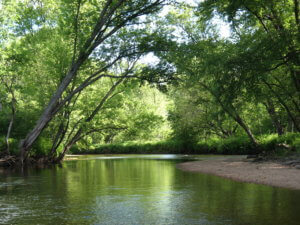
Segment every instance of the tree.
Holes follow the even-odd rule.
[[[293,77],[295,73],[290,73],[291,67],[297,68],[297,60],[292,56],[297,50],[298,35],[297,21],[293,15],[298,13],[291,9],[298,4],[291,1],[285,7],[286,11],[280,11],[281,1],[258,1],[254,4],[250,1],[208,1],[201,2],[196,12],[189,8],[172,12],[167,18],[181,38],[168,53],[158,55],[164,60],[175,66],[182,82],[186,83],[187,88],[190,85],[207,91],[221,108],[228,115],[243,129],[254,144],[258,143],[247,120],[250,121],[249,106],[257,108],[266,105],[265,111],[276,128],[279,134],[283,133],[283,128],[276,112],[270,101],[270,96],[277,101],[286,112],[286,116],[290,118],[296,130],[298,130],[299,119],[299,95],[297,91],[297,82]],[[219,15],[227,20],[232,26],[232,36],[226,40],[219,37],[212,22],[215,15]],[[262,21],[256,21],[260,18],[254,12],[265,14],[270,13],[272,17],[266,24]],[[196,95],[199,99],[204,94]],[[194,13],[193,19],[188,18]],[[280,48],[274,48],[275,44]],[[287,120],[283,123],[287,125]]]
[[[95,5],[84,2],[78,1],[76,16],[72,21],[65,21],[72,24],[73,24],[74,30],[74,37],[73,58],[70,64],[68,71],[61,81],[57,89],[51,98],[48,104],[45,108],[40,118],[35,126],[28,134],[24,140],[20,143],[21,153],[21,161],[25,160],[32,145],[47,125],[61,108],[76,94],[92,83],[104,76],[104,74],[110,66],[123,57],[134,53],[135,49],[116,49],[120,52],[112,59],[112,58],[105,64],[98,68],[98,70],[91,74],[75,88],[65,97],[62,96],[73,81],[79,76],[80,70],[92,54],[103,54],[101,48],[113,40],[114,34],[121,31],[123,27],[127,26],[131,23],[135,23],[140,16],[149,14],[157,11],[164,1],[160,0],[151,1],[149,0],[134,1],[126,2],[122,0],[116,1],[109,0],[105,1],[100,1]],[[86,19],[81,13],[81,8],[85,7],[88,8],[91,16],[87,17],[87,21],[92,24],[81,24],[84,22],[79,20],[79,17]],[[78,25],[79,21],[81,27],[85,28],[93,26],[93,28],[88,37],[84,30],[79,30]],[[85,35],[79,36],[83,31]],[[94,15],[97,15],[96,19]]]

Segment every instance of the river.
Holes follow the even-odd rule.
[[[202,156],[164,155],[116,155],[112,156],[92,155],[90,156],[81,156],[76,160],[65,161],[61,166],[54,166],[47,168],[33,168],[25,170],[0,170],[0,224],[105,224],[138,224],[164,224],[243,225],[300,225],[300,192],[286,189],[254,184],[242,183],[210,175],[182,171],[176,168],[176,163],[192,160],[201,160]]]

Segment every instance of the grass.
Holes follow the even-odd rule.
[[[225,139],[212,138],[205,141],[201,141],[197,143],[188,143],[178,140],[169,140],[160,142],[152,143],[129,142],[121,144],[109,144],[96,146],[94,150],[84,149],[79,149],[74,147],[70,150],[74,154],[221,154],[228,155],[261,154],[259,153],[268,154],[287,154],[291,152],[300,152],[300,133],[288,133],[281,136],[275,134],[265,135],[258,137],[259,146],[254,146],[247,137],[243,136],[233,137]]]
[[[145,143],[129,142],[121,144],[108,144],[97,146],[94,150],[84,149],[85,150],[74,147],[71,150],[71,152],[77,154],[79,153],[84,154],[178,154],[182,153],[183,146],[182,142],[174,140],[171,140],[167,141],[152,143]]]
[[[121,144],[110,144],[95,146],[95,149],[79,149],[76,145],[71,149],[71,153],[76,154],[220,154],[229,155],[236,154],[234,155],[243,154],[258,154],[262,153],[266,155],[270,155],[285,156],[291,153],[296,153],[300,154],[300,133],[288,133],[279,137],[277,134],[262,135],[258,137],[259,146],[257,147],[252,144],[247,137],[243,136],[233,137],[225,139],[213,138],[204,141],[200,141],[197,143],[191,143],[178,140],[169,140],[158,142],[128,142]],[[52,144],[50,139],[46,139],[40,138],[34,146],[33,155],[42,156],[47,154]],[[14,139],[10,139],[11,154],[18,155],[18,142]],[[5,136],[0,136],[0,152],[5,150],[6,147],[5,142]]]

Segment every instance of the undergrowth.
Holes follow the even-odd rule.
[[[248,138],[244,136],[232,137],[225,139],[213,138],[206,140],[199,141],[198,143],[191,143],[180,140],[169,140],[160,142],[152,143],[129,142],[120,144],[108,144],[96,146],[94,150],[86,149],[79,149],[76,147],[71,148],[71,152],[75,154],[223,154],[228,155],[261,154],[259,153],[268,154],[283,154],[293,152],[300,152],[300,133],[288,133],[281,136],[274,134],[258,136],[259,145],[257,146],[253,145]]]

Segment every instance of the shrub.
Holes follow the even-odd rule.
[[[259,141],[260,145],[262,151],[269,154],[279,154],[281,155],[290,152],[291,150],[295,150],[299,149],[300,135],[299,133],[286,133],[285,135],[279,136],[275,134],[265,135],[259,137]],[[291,149],[288,149],[280,145],[283,144],[287,145],[291,147]]]
[[[35,144],[33,146],[33,151],[31,152],[31,156],[36,157],[38,158],[43,157],[48,155],[50,150],[52,146],[52,140],[50,138],[40,137],[39,137]]]
[[[128,142],[120,144],[106,144],[97,146],[94,150],[84,149],[80,149],[76,146],[72,147],[71,152],[76,154],[80,153],[81,154],[224,154],[228,155],[235,154],[257,154],[262,153],[273,154],[277,153],[283,155],[291,151],[282,147],[281,149],[279,144],[287,144],[298,150],[300,153],[300,134],[296,133],[287,133],[287,134],[280,136],[276,134],[263,135],[258,137],[259,146],[254,146],[247,136],[237,136],[224,139],[218,138],[211,138],[207,140],[203,140],[197,143],[189,143],[176,139],[153,143],[133,142]]]
[[[296,152],[300,153],[300,137],[298,137],[294,140],[293,145],[295,148]]]
[[[9,139],[10,151],[11,155],[18,155],[19,153],[18,142],[19,141],[13,138],[11,138]],[[1,152],[5,151],[7,146],[6,147],[5,136],[1,136],[0,139],[0,152]]]
[[[0,136],[0,152],[4,151],[6,147],[5,138],[5,136]]]

